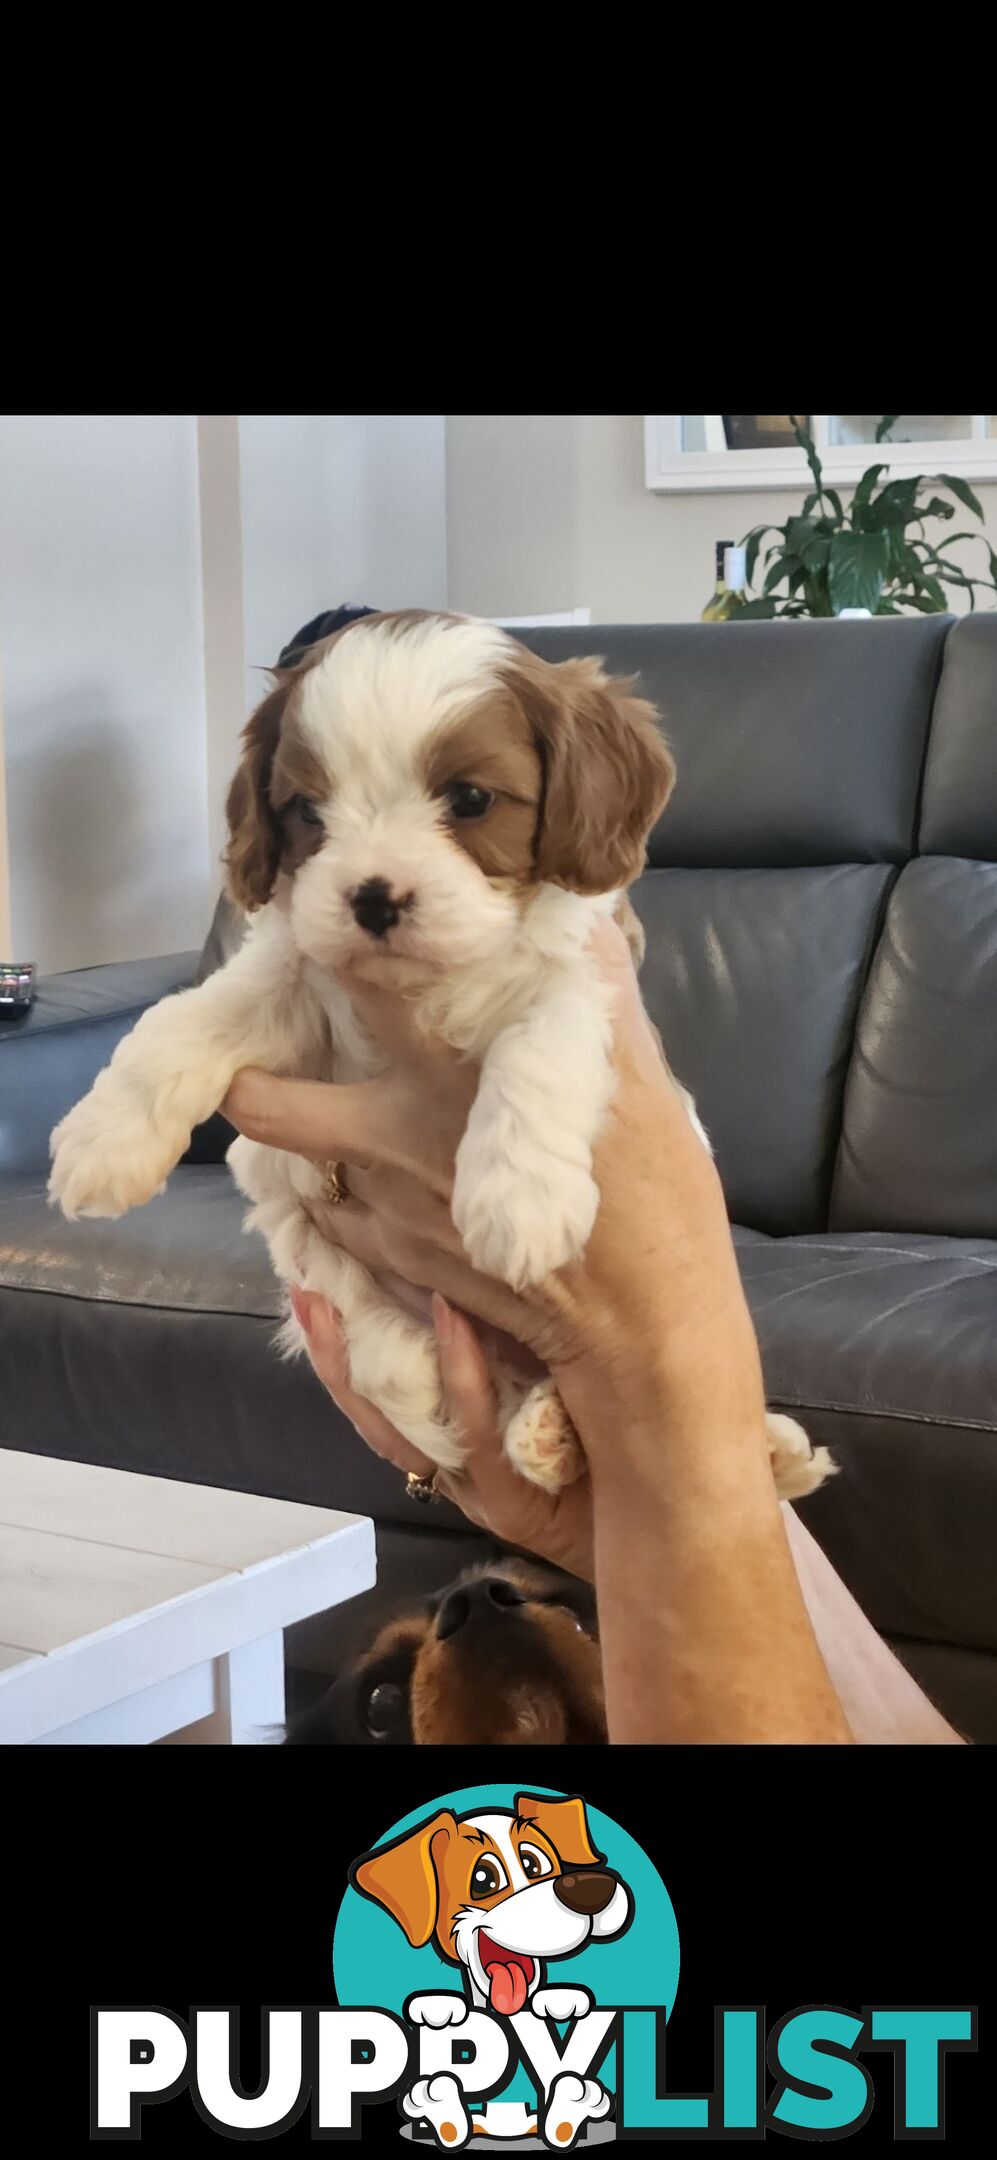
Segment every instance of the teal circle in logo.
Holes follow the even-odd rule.
[[[598,2006],[662,2007],[670,2016],[677,1990],[680,1962],[678,1926],[669,1894],[655,1866],[629,1832],[603,1811],[585,1803],[591,1841],[631,1891],[634,1915],[625,1933],[609,1941],[592,1940],[573,1956],[548,1961],[547,1985],[576,1982],[589,1990]],[[336,1921],[333,1944],[333,1974],[337,1998],[343,2006],[377,2006],[400,2014],[412,1993],[464,1992],[461,1968],[440,1958],[431,1944],[414,1948],[392,1915],[348,1885]],[[553,1799],[568,1797],[562,1791],[519,1780],[516,1784],[500,1782],[451,1790],[412,1810],[372,1835],[369,1850],[389,1843],[445,1807],[458,1816],[495,1809],[513,1809],[517,1795],[525,1791]],[[521,2068],[501,2097],[520,2098],[532,2089]],[[600,2071],[603,2084],[615,2091],[615,2048]]]

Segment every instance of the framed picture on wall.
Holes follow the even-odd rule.
[[[804,454],[796,440],[795,425],[802,420],[813,439],[829,484],[854,484],[869,464],[881,461],[893,479],[931,469],[970,479],[997,480],[997,418],[993,416],[900,416],[888,422],[883,416],[645,416],[645,485],[656,492],[790,487],[806,491],[810,484]]]

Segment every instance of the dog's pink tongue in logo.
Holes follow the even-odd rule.
[[[534,1962],[529,1956],[516,1953],[494,1943],[486,1933],[482,1932],[479,1937],[479,1950],[483,1968],[488,1977],[490,2006],[493,2010],[502,2015],[510,2016],[520,2011],[526,2002],[528,1989],[535,1972]]]

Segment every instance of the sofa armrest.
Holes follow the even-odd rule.
[[[193,981],[199,955],[195,952],[106,965],[40,979],[33,1007],[20,1018],[0,1020],[0,1174],[9,1170],[47,1172],[49,1136],[54,1125],[86,1091],[145,1008]]]

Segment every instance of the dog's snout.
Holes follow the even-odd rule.
[[[553,1886],[555,1897],[573,1913],[589,1915],[601,1912],[609,1905],[617,1887],[616,1878],[607,1872],[595,1870],[583,1874],[565,1873],[554,1878]]]
[[[446,1640],[464,1626],[474,1622],[495,1618],[501,1613],[523,1605],[525,1600],[521,1592],[506,1578],[499,1576],[483,1576],[469,1583],[458,1586],[449,1592],[439,1610],[436,1619],[436,1634],[439,1639]]]
[[[353,914],[359,926],[374,937],[384,937],[400,920],[403,903],[397,899],[387,881],[379,876],[367,880],[352,892],[350,899]]]

